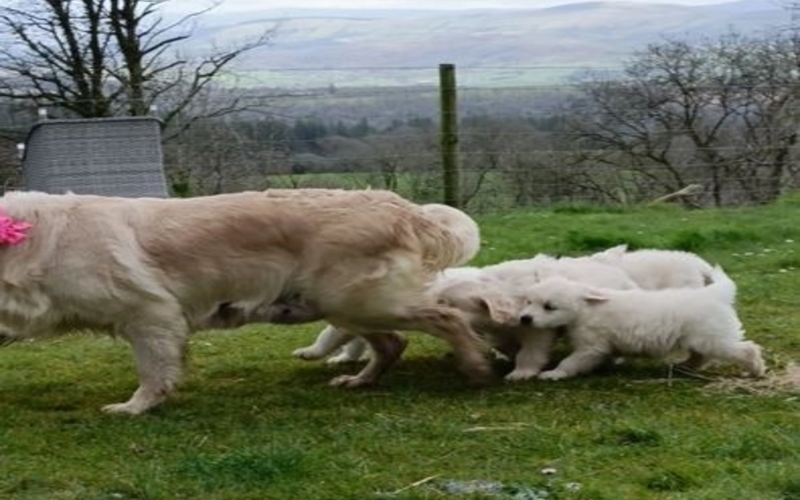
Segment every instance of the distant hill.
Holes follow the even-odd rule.
[[[731,29],[748,33],[771,31],[785,27],[789,21],[789,13],[770,0],[741,0],[712,6],[686,6],[673,4],[647,5],[617,1],[588,2],[549,8],[514,10],[407,11],[399,10],[261,10],[208,17],[192,39],[192,47],[222,46],[272,27],[276,29],[274,43],[249,54],[239,62],[237,70],[248,76],[239,84],[284,86],[353,85],[402,85],[432,83],[439,63],[455,63],[468,84],[479,86],[552,83],[586,67],[616,68],[636,50],[668,37],[687,39],[719,35]]]

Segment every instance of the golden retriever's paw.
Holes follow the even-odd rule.
[[[528,380],[534,378],[540,374],[540,370],[536,369],[523,369],[517,368],[512,371],[505,376],[505,380],[511,382]]]
[[[304,348],[299,348],[293,351],[292,355],[297,358],[308,361],[312,361],[321,359],[324,355],[324,354],[311,347],[302,347]]]
[[[488,385],[495,381],[496,379],[490,365],[481,363],[477,365],[472,365],[467,368],[462,370],[467,376],[471,384],[476,385]]]
[[[349,388],[357,388],[372,385],[373,381],[371,381],[357,375],[342,375],[334,378],[330,380],[329,385],[333,386]]]
[[[555,369],[552,370],[541,372],[538,376],[539,379],[544,380],[549,380],[554,381],[561,380],[571,377],[568,373],[562,370]]]

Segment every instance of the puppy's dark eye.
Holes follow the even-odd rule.
[[[548,301],[543,304],[543,309],[546,311],[552,311],[556,310],[556,308],[552,303]]]

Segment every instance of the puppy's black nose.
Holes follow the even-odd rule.
[[[523,325],[532,325],[533,321],[533,317],[531,315],[525,314],[527,315],[522,315],[520,318],[520,323]]]

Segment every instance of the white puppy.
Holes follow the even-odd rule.
[[[636,288],[636,283],[623,271],[616,267],[584,257],[573,258],[569,257],[556,258],[545,254],[539,254],[532,258],[508,261],[484,267],[483,270],[486,275],[504,283],[510,294],[553,277],[560,277],[599,287],[624,290]],[[475,329],[484,337],[495,338],[488,343],[497,344],[502,339],[513,339],[518,349],[514,355],[515,367],[505,378],[510,381],[526,380],[537,376],[550,360],[550,355],[557,336],[556,328],[542,328],[531,325],[517,325],[513,327],[503,326],[486,331]],[[519,307],[520,298],[518,294],[511,299]]]
[[[582,282],[593,286],[618,289],[626,289],[637,288],[637,285],[625,271],[616,266],[589,257],[567,257],[557,258],[544,254],[538,254],[532,258],[507,261],[484,267],[483,271],[488,275],[503,282],[512,287],[526,287],[554,276],[558,276]]]
[[[709,284],[714,270],[710,264],[697,255],[689,252],[671,250],[647,249],[627,251],[627,245],[620,245],[589,256],[593,260],[617,267],[622,270],[641,288],[653,290],[668,288],[676,288],[687,287],[698,288]]]
[[[525,293],[527,304],[520,317],[521,323],[540,328],[566,327],[574,351],[554,369],[540,373],[539,379],[558,380],[589,372],[615,353],[643,355],[662,359],[676,353],[688,353],[697,364],[716,359],[735,363],[755,376],[762,376],[765,370],[760,347],[753,342],[744,340],[744,333],[733,306],[737,287],[718,266],[712,273],[713,284],[703,288],[688,288],[660,290],[619,290],[599,289],[556,276],[529,288]]]
[[[438,274],[428,288],[428,295],[439,303],[456,308],[464,313],[473,329],[492,347],[506,356],[514,359],[514,369],[504,377],[510,381],[525,380],[537,376],[548,362],[556,334],[555,329],[541,329],[519,324],[518,317],[521,306],[518,288],[532,285],[552,276],[563,276],[595,286],[623,289],[636,288],[635,284],[622,269],[587,258],[555,258],[542,253],[530,259],[512,260],[481,268],[473,267],[449,268]],[[363,355],[365,347],[363,341],[346,331],[328,326],[318,336],[313,344],[296,350],[293,355],[306,360],[322,359],[341,347],[341,351],[328,359],[329,364],[356,361]],[[298,304],[282,304],[287,321],[292,322],[296,316],[302,316],[304,312]],[[463,231],[453,231],[457,234],[470,234]]]

